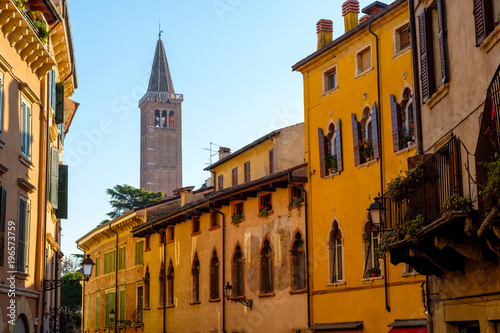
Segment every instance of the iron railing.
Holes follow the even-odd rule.
[[[443,212],[443,203],[447,198],[453,194],[457,194],[462,195],[461,156],[459,142],[454,136],[447,143],[420,165],[415,168],[411,175],[407,177],[400,191],[396,194],[388,191],[379,199],[385,208],[385,228],[395,228],[404,222],[415,219],[419,215],[423,215],[425,224],[428,224],[437,218],[441,216]]]
[[[481,186],[485,186],[487,179],[487,169],[484,164],[492,161],[496,152],[500,146],[500,119],[499,115],[500,109],[500,67],[499,65],[487,91],[484,109],[482,116],[481,125],[475,154],[476,162],[476,182]],[[485,214],[485,206],[483,200],[478,200],[479,217],[482,220]]]

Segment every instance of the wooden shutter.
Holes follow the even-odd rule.
[[[96,264],[95,271],[95,277],[98,277],[100,274],[100,257],[97,257],[96,259],[95,266]]]
[[[361,161],[361,151],[359,145],[359,141],[362,137],[361,131],[361,127],[354,114],[351,114],[352,127],[353,143],[354,152],[355,166],[356,166],[360,165]]]
[[[250,181],[251,174],[250,173],[250,161],[244,163],[244,181],[245,183]]]
[[[269,152],[269,164],[270,174],[273,174],[274,172],[274,151],[272,148]]]
[[[218,189],[221,190],[224,188],[223,183],[223,175],[219,175],[218,178]]]
[[[337,171],[339,172],[343,171],[343,165],[342,144],[342,134],[341,125],[341,121],[340,118],[337,122],[337,125],[335,133],[336,141],[336,145],[337,165]]]
[[[493,16],[492,0],[473,0],[473,12],[475,24],[476,42],[476,46],[480,46],[485,39],[494,28],[493,23]]]
[[[434,57],[432,43],[432,20],[431,11],[425,8],[418,17],[419,31],[420,56],[421,68],[420,68],[422,91],[422,103],[425,103],[432,95],[435,91],[435,80],[434,63],[433,61]]]
[[[323,132],[321,128],[318,128],[318,139],[319,155],[320,175],[321,177],[325,177],[327,173],[326,167],[325,160],[327,149],[327,140],[325,136],[324,137]]]
[[[100,294],[96,295],[96,328],[100,327]]]
[[[238,185],[238,177],[237,168],[233,168],[235,169],[232,169],[232,186],[234,186]]]
[[[125,294],[126,294],[125,290],[120,290],[119,299],[119,320],[125,320],[126,318],[126,299]]]
[[[3,266],[4,260],[5,236],[6,213],[6,202],[7,192],[5,187],[0,186],[0,267]]]
[[[58,124],[64,124],[64,83],[60,83],[56,84],[56,94],[55,113],[55,123]]]
[[[394,95],[390,95],[391,115],[392,128],[393,144],[393,148],[394,152],[399,151],[401,146],[400,145],[401,118],[400,105],[396,102],[396,98]]]
[[[51,75],[51,92],[50,90],[51,96],[51,103],[52,109],[55,113],[56,107],[56,74],[55,70],[52,70]]]
[[[438,23],[439,37],[440,53],[441,71],[442,85],[449,81],[448,72],[448,67],[447,42],[447,37],[445,9],[445,0],[437,0]]]
[[[58,186],[58,196],[57,201],[58,201],[57,205],[58,205],[56,212],[56,217],[60,219],[68,219],[68,165],[59,165]]]
[[[374,159],[376,159],[380,158],[379,145],[379,139],[380,141],[378,126],[378,120],[377,105],[375,101],[372,108],[371,119],[372,139],[373,153]]]
[[[50,203],[53,209],[58,209],[58,187],[59,165],[59,150],[55,148],[51,148],[51,163],[50,186]]]
[[[2,133],[3,129],[2,121],[3,117],[2,115],[3,111],[3,77],[1,73],[0,74],[0,134]]]
[[[27,118],[28,118],[27,111],[27,105],[25,101],[21,101],[21,152],[25,154],[28,158],[29,157],[29,153],[28,148],[27,139],[29,135],[28,133],[28,129]]]
[[[18,242],[17,265],[17,270],[21,272],[26,272],[27,256],[27,237],[28,233],[29,211],[29,205],[27,201],[20,199],[19,206],[19,220],[17,234],[18,232]]]

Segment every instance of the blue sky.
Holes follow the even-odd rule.
[[[96,226],[110,209],[105,191],[120,183],[139,187],[140,123],[138,101],[146,91],[158,34],[158,25],[161,20],[162,36],[176,93],[185,94],[182,108],[183,136],[183,186],[199,187],[211,175],[202,169],[208,165],[210,142],[235,150],[273,130],[303,121],[302,75],[290,69],[293,64],[316,50],[316,22],[321,18],[334,20],[334,39],[344,33],[343,18],[341,14],[342,0],[287,1],[239,0],[155,1],[121,1],[69,0],[69,6],[79,87],[72,98],[81,104],[66,138],[63,161],[70,166],[69,185],[69,220],[63,220],[62,251],[67,255],[78,252],[75,241]],[[360,0],[361,9],[373,1]]]

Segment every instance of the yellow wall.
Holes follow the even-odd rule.
[[[313,323],[326,323],[364,321],[365,332],[382,332],[390,330],[387,326],[396,319],[424,318],[420,295],[420,283],[425,279],[421,275],[402,276],[403,267],[388,264],[386,279],[389,286],[389,296],[390,314],[385,309],[384,278],[363,279],[364,260],[362,235],[367,218],[367,209],[381,191],[380,164],[382,162],[384,192],[387,183],[402,171],[407,169],[407,158],[415,154],[415,146],[395,153],[393,149],[391,113],[389,94],[395,95],[399,104],[404,87],[409,87],[413,92],[413,83],[410,48],[394,56],[393,41],[393,29],[409,19],[406,2],[391,13],[373,23],[372,29],[380,38],[381,106],[378,102],[377,86],[376,45],[374,36],[365,29],[299,68],[304,80],[305,122],[305,140],[306,160],[309,164],[310,180],[310,211],[312,252],[314,257],[312,265],[312,307]],[[364,105],[372,106],[376,102],[381,115],[382,158],[355,168],[353,148],[351,113],[360,121]],[[320,177],[318,137],[318,127],[326,134],[329,122],[336,124],[339,118],[342,123],[342,133],[343,171],[337,175],[324,178]],[[333,220],[338,222],[343,233],[344,253],[345,284],[328,285],[328,260],[327,243]],[[355,52],[371,43],[373,69],[356,78],[355,70]],[[337,68],[338,90],[323,95],[323,71],[335,64]]]

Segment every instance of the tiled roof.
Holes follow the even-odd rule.
[[[149,91],[158,92],[166,92],[175,93],[169,69],[165,51],[163,43],[160,37],[157,43],[151,73],[150,80],[148,88],[148,93]]]

